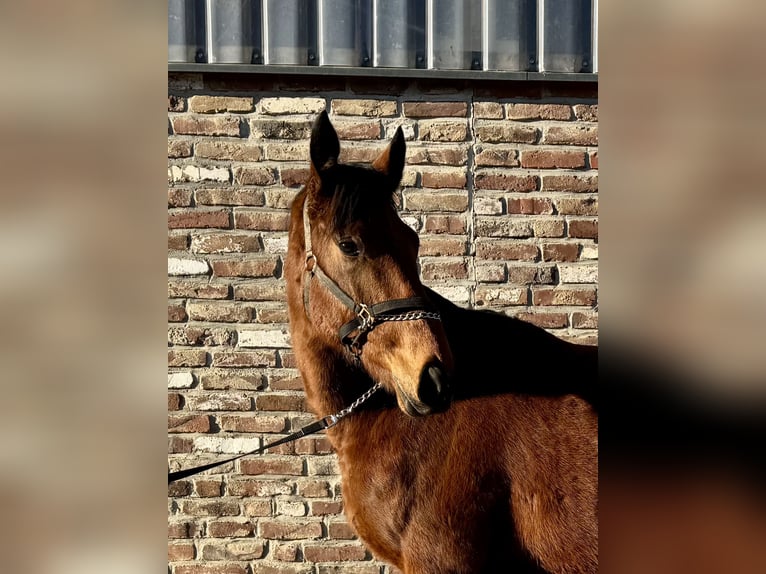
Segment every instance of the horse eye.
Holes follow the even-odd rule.
[[[348,239],[344,239],[339,242],[339,247],[344,254],[350,256],[356,256],[359,254],[359,250],[358,246],[354,240]]]

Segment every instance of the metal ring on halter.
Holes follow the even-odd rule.
[[[317,264],[317,259],[313,252],[309,252],[306,254],[305,269],[308,273],[313,273],[315,268]],[[313,261],[313,265],[310,266],[310,262]]]

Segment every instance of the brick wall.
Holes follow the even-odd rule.
[[[341,161],[371,161],[401,124],[408,146],[400,202],[403,219],[420,233],[422,280],[459,305],[493,309],[533,322],[566,339],[590,343],[597,341],[598,179],[597,92],[594,84],[576,84],[314,78],[205,74],[170,74],[168,105],[168,361],[169,459],[171,469],[196,465],[229,453],[245,452],[313,420],[307,409],[290,347],[282,270],[287,241],[288,206],[308,174],[308,136],[316,113],[327,108],[341,140]],[[169,560],[173,574],[242,573],[394,573],[373,559],[344,520],[337,464],[327,440],[321,434],[171,485],[169,492]]]

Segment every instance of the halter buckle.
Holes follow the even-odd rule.
[[[363,332],[367,331],[372,328],[375,320],[375,316],[371,312],[366,304],[361,303],[359,306],[359,311],[357,312],[357,316],[360,322],[359,330]]]

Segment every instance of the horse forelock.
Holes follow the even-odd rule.
[[[388,186],[390,185],[385,177],[373,169],[354,165],[337,165],[315,184],[322,187],[318,194],[328,199],[316,208],[331,220],[333,227],[337,230],[345,229],[355,222],[368,224],[375,219],[382,217],[391,209],[396,210],[393,192]]]

